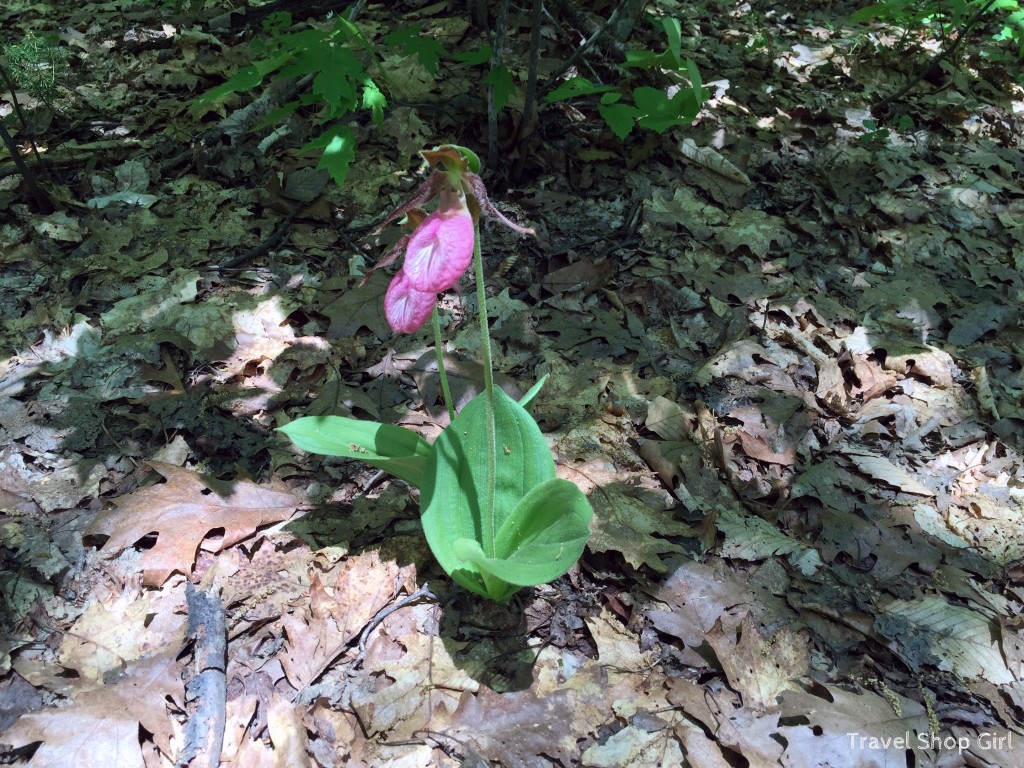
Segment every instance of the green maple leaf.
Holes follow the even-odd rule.
[[[421,25],[417,23],[391,32],[384,36],[383,40],[389,47],[400,48],[405,55],[416,55],[421,65],[432,75],[436,75],[439,65],[440,55],[446,54],[444,47],[433,38],[421,34]]]
[[[495,112],[500,112],[507,104],[511,95],[515,90],[515,84],[511,74],[505,65],[500,65],[491,70],[485,81],[492,89]]]

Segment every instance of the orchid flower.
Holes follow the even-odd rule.
[[[410,199],[387,217],[382,226],[404,215],[411,233],[402,238],[376,267],[392,262],[404,248],[406,259],[384,296],[387,322],[399,334],[414,331],[431,316],[438,374],[450,422],[431,443],[412,430],[390,424],[365,422],[336,415],[298,418],[281,428],[298,446],[312,452],[361,460],[419,487],[423,534],[440,567],[455,581],[475,594],[504,603],[521,588],[546,583],[566,573],[583,553],[594,514],[587,497],[572,482],[558,477],[547,441],[529,410],[545,379],[538,382],[517,402],[494,383],[483,259],[479,241],[479,218],[482,211],[524,235],[534,231],[512,223],[491,205],[479,176],[479,158],[468,148],[446,145],[421,154],[432,166],[441,165]],[[475,272],[484,387],[455,414],[444,365],[444,347],[436,305],[437,293],[454,287],[471,262]],[[428,215],[418,207],[439,196],[438,208]]]
[[[430,165],[440,165],[412,196],[385,218],[378,231],[397,218],[407,215],[413,220],[419,220],[412,234],[402,238],[381,262],[380,267],[394,260],[403,246],[407,249],[404,264],[393,279],[384,298],[385,315],[391,328],[398,333],[412,333],[430,317],[438,294],[454,287],[470,265],[474,252],[476,223],[482,211],[522,235],[535,235],[534,230],[517,225],[508,219],[490,202],[482,179],[470,171],[466,159],[456,148],[447,145],[420,153]],[[424,217],[419,207],[435,197],[440,197],[438,208]]]

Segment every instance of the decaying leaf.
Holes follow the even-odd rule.
[[[184,702],[184,686],[176,659],[177,648],[125,666],[123,674],[112,678],[105,684],[79,695],[69,706],[26,715],[1,735],[3,741],[16,747],[42,741],[30,764],[39,768],[61,768],[74,765],[83,768],[143,768],[145,764],[140,739],[140,728],[152,734],[154,742],[167,760],[172,756],[170,740],[174,731],[168,710],[176,701],[179,707]]]
[[[672,519],[670,511],[657,510],[632,497],[610,490],[592,494],[591,500],[595,513],[591,536],[586,547],[594,552],[619,551],[635,569],[645,564],[657,571],[663,572],[668,569],[659,555],[684,552],[684,548],[660,536],[695,536],[694,531],[686,524]]]
[[[967,679],[982,677],[997,685],[1014,682],[1015,676],[1007,666],[1001,650],[999,629],[993,622],[977,612],[965,607],[951,604],[941,596],[931,595],[912,600],[895,600],[887,604],[876,621],[876,626],[897,644],[912,666],[917,667],[923,661],[935,662],[940,669],[952,671]],[[934,658],[922,658],[918,642],[924,642]],[[903,622],[886,631],[888,617],[897,617]]]
[[[881,456],[877,456],[848,452],[847,454],[852,462],[858,469],[872,477],[908,493],[925,496],[933,496],[937,493],[923,484],[907,471]]]
[[[250,481],[224,483],[204,479],[196,472],[160,462],[152,462],[150,466],[166,478],[167,482],[146,488],[128,496],[116,499],[112,508],[100,511],[87,534],[109,536],[103,547],[118,552],[132,546],[149,534],[157,533],[157,544],[143,553],[144,584],[159,586],[174,572],[189,574],[200,545],[214,530],[223,529],[223,536],[218,540],[207,541],[207,546],[216,552],[250,537],[261,527],[289,519],[303,503],[298,497],[278,486],[260,486]]]
[[[808,672],[810,656],[806,638],[787,629],[780,630],[769,638],[765,638],[748,615],[739,627],[727,633],[717,623],[708,636],[708,641],[714,649],[731,686],[742,695],[744,704],[760,712],[776,706],[778,697],[782,692],[795,687],[795,681]]]

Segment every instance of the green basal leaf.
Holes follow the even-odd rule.
[[[477,541],[464,538],[453,541],[453,552],[457,557],[471,562],[481,570],[504,582],[520,586],[532,586],[550,581],[565,573],[580,558],[589,535],[589,525],[594,513],[586,497],[571,481],[554,478],[532,489],[507,518],[496,536],[494,557],[487,557]]]
[[[678,67],[681,60],[681,26],[679,20],[673,17],[666,17],[661,20],[666,34],[668,47]]]
[[[519,405],[528,412],[530,411],[534,400],[541,390],[547,379],[550,374],[545,374],[541,379],[536,382],[524,396],[519,399]]]
[[[416,433],[402,427],[335,416],[299,418],[280,428],[298,447],[306,451],[323,455],[357,459],[385,471],[417,487],[422,485],[430,445]]]
[[[657,68],[672,69],[676,68],[676,62],[669,51],[663,51],[659,53],[645,50],[638,51],[626,51],[626,59],[621,66],[626,69],[633,68],[648,69]]]
[[[695,61],[688,59],[686,63],[687,71],[688,76],[691,82],[691,89],[694,96],[698,103],[701,104],[706,100],[708,94],[703,87],[702,77]]]
[[[497,454],[493,518],[494,541],[482,541],[482,516],[485,512],[487,493],[487,468],[483,457],[487,456],[486,394],[480,394],[467,404],[448,428],[439,436],[430,449],[421,490],[422,523],[428,543],[440,565],[457,582],[473,592],[492,599],[504,600],[517,590],[496,582],[489,571],[484,573],[476,564],[456,555],[455,542],[463,538],[477,542],[486,559],[495,556],[498,535],[506,521],[532,489],[555,477],[555,467],[547,443],[533,418],[517,403],[500,389],[494,389],[494,408]]]

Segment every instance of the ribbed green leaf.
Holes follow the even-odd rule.
[[[421,487],[430,446],[424,439],[410,430],[397,426],[351,419],[338,416],[301,417],[280,428],[298,447],[311,453],[357,459],[387,472],[417,487]]]
[[[469,539],[459,539],[452,544],[455,556],[472,562],[480,569],[505,582],[521,586],[531,586],[551,581],[566,572],[581,555],[589,534],[589,525],[593,512],[585,495],[571,482],[556,477],[532,489],[507,518],[496,536],[494,557],[487,557],[478,543]]]
[[[421,490],[422,523],[428,543],[442,568],[467,589],[493,599],[506,599],[515,589],[502,596],[495,593],[496,585],[485,579],[476,565],[455,555],[454,542],[460,539],[469,539],[478,543],[483,553],[494,554],[498,531],[531,490],[554,477],[555,469],[549,448],[535,421],[524,409],[501,390],[496,388],[494,396],[497,457],[492,530],[496,541],[482,542],[482,518],[487,496],[486,394],[480,394],[471,401],[431,446]]]

